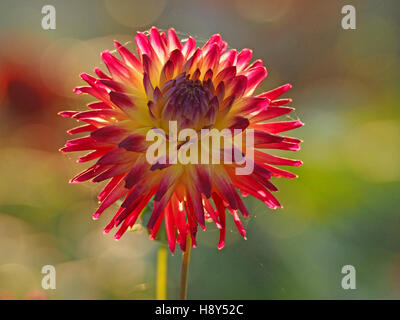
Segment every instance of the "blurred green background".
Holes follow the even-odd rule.
[[[305,140],[301,152],[284,154],[304,161],[304,166],[294,170],[301,177],[291,181],[275,179],[284,209],[273,212],[257,200],[245,199],[252,216],[246,221],[248,240],[244,242],[230,220],[225,250],[217,251],[218,231],[212,226],[205,232],[199,231],[199,246],[192,251],[188,298],[198,299],[400,299],[400,192],[399,26],[400,1],[337,1],[253,0],[211,1],[156,0],[138,1],[116,0],[54,1],[2,0],[0,5],[0,299],[153,299],[155,295],[155,263],[159,243],[149,240],[145,231],[127,233],[118,243],[111,235],[105,236],[101,233],[115,207],[95,222],[90,218],[97,205],[96,194],[102,187],[92,183],[69,185],[67,180],[86,166],[74,163],[74,156],[60,154],[58,150],[68,137],[64,130],[73,126],[72,121],[59,118],[55,113],[67,109],[81,109],[91,98],[74,96],[72,88],[81,83],[77,74],[92,71],[94,66],[104,67],[100,59],[100,51],[112,48],[112,39],[132,43],[136,30],[146,30],[153,25],[163,29],[174,27],[182,37],[192,34],[202,45],[213,33],[220,33],[232,48],[252,48],[255,58],[262,58],[270,73],[257,92],[262,92],[289,82],[295,87],[285,96],[294,98],[295,116],[307,124],[292,134]],[[181,253],[169,257],[168,298],[177,298]],[[46,31],[41,28],[41,7],[47,4],[55,5],[58,28]],[[57,290],[41,289],[41,267],[48,264],[56,266]],[[357,30],[343,30],[341,9],[344,4],[353,4],[357,11]],[[341,269],[344,265],[353,265],[357,272],[357,290],[343,290]]]

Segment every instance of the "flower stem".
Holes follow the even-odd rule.
[[[186,300],[187,298],[187,293],[188,273],[188,267],[189,269],[191,251],[192,243],[190,235],[187,236],[186,247],[186,251],[182,253],[181,277],[180,282],[180,286],[179,299],[182,300]]]
[[[156,299],[159,300],[166,300],[167,298],[167,268],[168,254],[166,246],[164,244],[160,245],[160,246],[158,250],[157,259],[157,265],[156,288]]]

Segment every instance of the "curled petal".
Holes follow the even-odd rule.
[[[169,189],[173,186],[173,185],[179,178],[182,173],[182,171],[178,169],[172,168],[164,171],[164,174],[161,180],[156,193],[154,200],[156,201],[160,201],[161,199],[167,191]]]
[[[289,113],[293,111],[294,109],[289,107],[269,106],[267,108],[260,112],[258,114],[251,118],[251,122],[254,123],[260,122],[272,119]]]
[[[135,105],[133,101],[127,94],[119,92],[110,92],[110,100],[123,111],[128,115],[131,115],[133,110],[131,110],[135,108]]]
[[[141,64],[138,58],[122,45],[119,42],[115,41],[114,44],[115,47],[118,51],[121,57],[126,64],[135,69],[135,70],[140,72],[142,68]]]
[[[154,207],[151,216],[147,225],[148,229],[153,229],[155,226],[157,221],[161,216],[161,215],[172,195],[174,190],[171,186],[170,188],[166,190],[166,191],[159,201],[154,203]]]
[[[252,54],[252,50],[248,49],[243,49],[238,55],[236,64],[238,71],[239,72],[243,70],[247,67],[250,60],[251,60]]]
[[[120,92],[124,92],[125,90],[125,85],[124,85],[120,82],[112,80],[104,79],[100,80],[98,80],[98,84],[99,83],[103,85],[109,89],[115,91]]]
[[[114,165],[106,171],[100,174],[93,179],[91,180],[94,182],[100,182],[111,178],[122,174],[126,174],[129,170],[131,167],[134,160],[133,158],[131,161]]]
[[[262,145],[273,143],[278,143],[283,141],[284,139],[285,138],[277,135],[274,135],[270,133],[263,131],[258,130],[254,130],[254,146],[257,147],[261,148]]]
[[[182,45],[178,37],[177,37],[175,29],[171,28],[168,31],[168,48],[169,52],[171,52],[176,49],[181,50],[182,50]]]
[[[303,165],[302,164],[302,161],[298,160],[294,160],[280,157],[274,156],[270,154],[262,152],[258,150],[254,150],[254,155],[255,161],[265,163],[277,165],[299,166]]]
[[[221,81],[226,81],[232,79],[236,74],[236,66],[230,66],[220,71],[215,78],[216,79],[214,81],[217,86]]]
[[[62,117],[67,118],[71,118],[75,115],[79,113],[80,112],[74,111],[61,111],[63,112],[59,112],[58,115],[60,115]]]
[[[129,173],[126,175],[125,179],[126,187],[130,189],[136,185],[136,184],[144,178],[147,173],[149,166],[146,161],[142,158],[139,158],[133,166]]]
[[[235,104],[235,112],[241,114],[251,114],[255,112],[258,112],[267,108],[269,102],[268,100],[264,98],[254,97],[243,97],[239,102]]]
[[[278,177],[283,177],[291,179],[296,178],[297,178],[297,175],[285,170],[269,165],[263,163],[262,166],[271,172],[273,176]]]
[[[170,60],[168,60],[163,67],[160,74],[160,78],[159,82],[161,87],[165,82],[166,82],[172,79],[172,78],[174,74],[175,67],[173,62]]]
[[[93,69],[95,70],[94,71],[99,78],[103,79],[107,79],[111,80],[112,78],[106,74],[100,69],[97,67]]]
[[[239,232],[242,236],[245,240],[246,238],[246,230],[245,230],[243,225],[240,219],[236,210],[232,210],[233,219]]]
[[[249,125],[249,123],[250,123],[248,119],[243,117],[237,116],[238,117],[232,118],[232,122],[233,122],[229,127],[229,129],[233,131],[233,133],[235,129],[244,131]]]
[[[97,198],[98,198],[99,201],[103,201],[110,193],[122,179],[124,176],[125,175],[120,175],[112,178],[103,189],[99,194]]]
[[[154,27],[150,29],[149,41],[151,45],[161,62],[165,61],[165,60],[167,53],[167,48],[166,48],[164,43],[157,28]]]
[[[97,141],[90,137],[83,137],[81,138],[74,139],[72,140],[68,140],[65,147],[61,149],[62,152],[81,151],[87,150],[96,149],[104,147],[108,147],[112,146],[112,145],[108,143],[104,143],[96,142]]]
[[[144,73],[143,78],[143,83],[146,94],[149,100],[151,100],[153,99],[153,95],[154,89],[152,85],[149,77],[147,73]]]
[[[122,142],[119,143],[119,147],[125,149],[129,151],[141,152],[145,152],[147,150],[148,144],[146,141],[144,136],[134,133],[125,138]]]
[[[228,67],[236,65],[237,57],[237,51],[234,49],[231,50],[225,53],[221,56],[220,63],[220,70],[222,70]]]
[[[260,130],[268,132],[275,134],[295,129],[296,128],[303,126],[303,122],[296,120],[298,121],[287,121],[281,122],[267,123],[257,124],[253,125],[254,128]]]
[[[292,102],[292,99],[288,98],[289,99],[278,99],[271,102],[271,106],[279,106],[286,105]]]
[[[129,133],[127,130],[115,125],[109,125],[104,127],[103,127],[92,132],[91,131],[91,136],[94,140],[102,142],[113,143],[117,144],[126,137]]]
[[[171,252],[175,251],[176,240],[175,233],[175,225],[174,216],[173,212],[171,208],[171,202],[169,202],[169,206],[168,204],[166,211],[165,209],[165,225],[169,248]]]
[[[261,67],[257,67],[246,73],[247,77],[247,84],[246,95],[250,95],[253,94],[256,89],[260,84],[266,77],[268,73],[267,74],[267,70],[265,67],[259,66]]]
[[[93,110],[81,112],[79,112],[72,117],[78,120],[84,121],[90,124],[97,125],[106,125],[111,123],[115,123],[117,121],[121,121],[126,119],[126,116],[117,110],[110,109],[106,109],[102,110]]]
[[[172,51],[169,57],[169,60],[173,62],[175,73],[175,75],[178,75],[184,63],[184,57],[181,51],[177,49],[173,51]]]
[[[233,94],[238,98],[242,96],[245,93],[248,83],[247,77],[242,75],[238,75],[240,76],[235,77],[230,80],[226,81],[226,94],[229,96]]]
[[[212,70],[215,68],[217,63],[219,59],[219,47],[217,43],[213,43],[215,44],[212,44],[209,50],[205,54],[201,68],[201,73],[204,74],[207,70],[211,69]]]
[[[121,198],[127,194],[129,190],[125,188],[124,184],[122,181],[118,180],[118,176],[117,179],[113,181],[118,183],[114,187],[112,183],[109,187],[109,189],[111,189],[102,201],[101,205],[99,207],[93,215],[93,219],[98,219],[103,212],[114,203]]]
[[[297,143],[282,141],[283,142],[273,143],[261,143],[257,145],[254,145],[258,148],[273,149],[285,150],[292,151],[296,151],[300,150],[300,146],[299,143]]]
[[[201,196],[199,192],[196,190],[192,184],[188,184],[188,204],[193,215],[194,219],[200,226],[204,231],[205,229],[205,218],[204,209]]]
[[[273,90],[267,92],[259,96],[264,97],[265,97],[271,100],[275,100],[287,91],[292,88],[292,85],[290,84],[286,84]]]
[[[229,204],[232,209],[238,209],[238,208],[235,195],[236,192],[232,184],[229,176],[220,171],[215,174],[214,173],[213,180],[215,185],[224,197]]]
[[[126,162],[130,162],[136,158],[132,156],[132,153],[130,153],[124,149],[118,148],[113,149],[113,150],[108,152],[101,157],[97,162],[97,164],[102,165],[121,164]]]
[[[219,219],[221,226],[220,233],[220,237],[218,245],[218,249],[223,249],[225,245],[226,227],[225,207],[220,197],[215,193],[213,193],[212,196],[214,202],[217,208]]]
[[[67,131],[67,133],[71,135],[79,133],[87,132],[91,132],[97,129],[97,127],[93,125],[89,124],[90,125],[85,125],[74,128]]]
[[[96,159],[97,159],[105,154],[111,150],[112,150],[112,147],[108,147],[110,148],[99,148],[96,150],[87,154],[84,156],[78,158],[77,161],[79,163],[90,161]]]
[[[211,194],[212,186],[212,177],[209,166],[203,165],[196,165],[193,171],[193,176],[197,189],[208,198],[210,198]]]
[[[145,34],[141,32],[137,32],[137,34],[135,38],[135,40],[137,47],[139,56],[146,55],[149,57],[152,57],[154,53],[153,49],[152,49],[147,37],[146,36]]]
[[[95,165],[80,173],[70,180],[70,183],[74,183],[86,181],[100,174],[108,169],[110,167],[104,166]]]
[[[115,57],[114,57],[108,50],[103,52],[101,56],[107,67],[112,76],[117,78],[121,80],[125,80],[130,78],[131,74],[129,70],[126,66],[125,64]]]
[[[191,57],[194,52],[195,52],[196,48],[195,40],[191,37],[190,36],[184,44],[182,49],[182,53],[185,57],[187,59]]]
[[[110,102],[110,104],[103,102],[96,102],[88,104],[88,108],[91,109],[95,110],[100,109],[111,109],[113,108],[111,104]]]

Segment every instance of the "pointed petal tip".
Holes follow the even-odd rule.
[[[86,73],[84,72],[83,72],[79,74],[80,78],[86,81],[90,80],[92,77]]]
[[[303,161],[299,160],[298,160],[294,162],[294,166],[299,167],[303,165]]]
[[[78,87],[77,87],[73,89],[73,93],[76,94],[83,94],[83,91]]]
[[[118,49],[124,46],[125,45],[123,45],[118,41],[117,40],[113,40],[114,47],[117,49]]]
[[[76,114],[80,112],[75,111],[61,111],[56,114],[61,116],[62,117],[67,118],[71,118]]]
[[[101,55],[101,58],[106,57],[111,55],[110,51],[108,50],[109,49],[102,51],[100,55]]]

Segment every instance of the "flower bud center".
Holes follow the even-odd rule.
[[[200,80],[192,80],[184,79],[181,81],[177,81],[174,86],[170,90],[172,92],[166,102],[163,113],[165,121],[176,120],[178,123],[178,128],[181,129],[187,128],[200,129],[206,125],[212,125],[215,121],[214,117],[210,117],[210,101],[212,100],[213,96],[208,87],[204,86]]]

